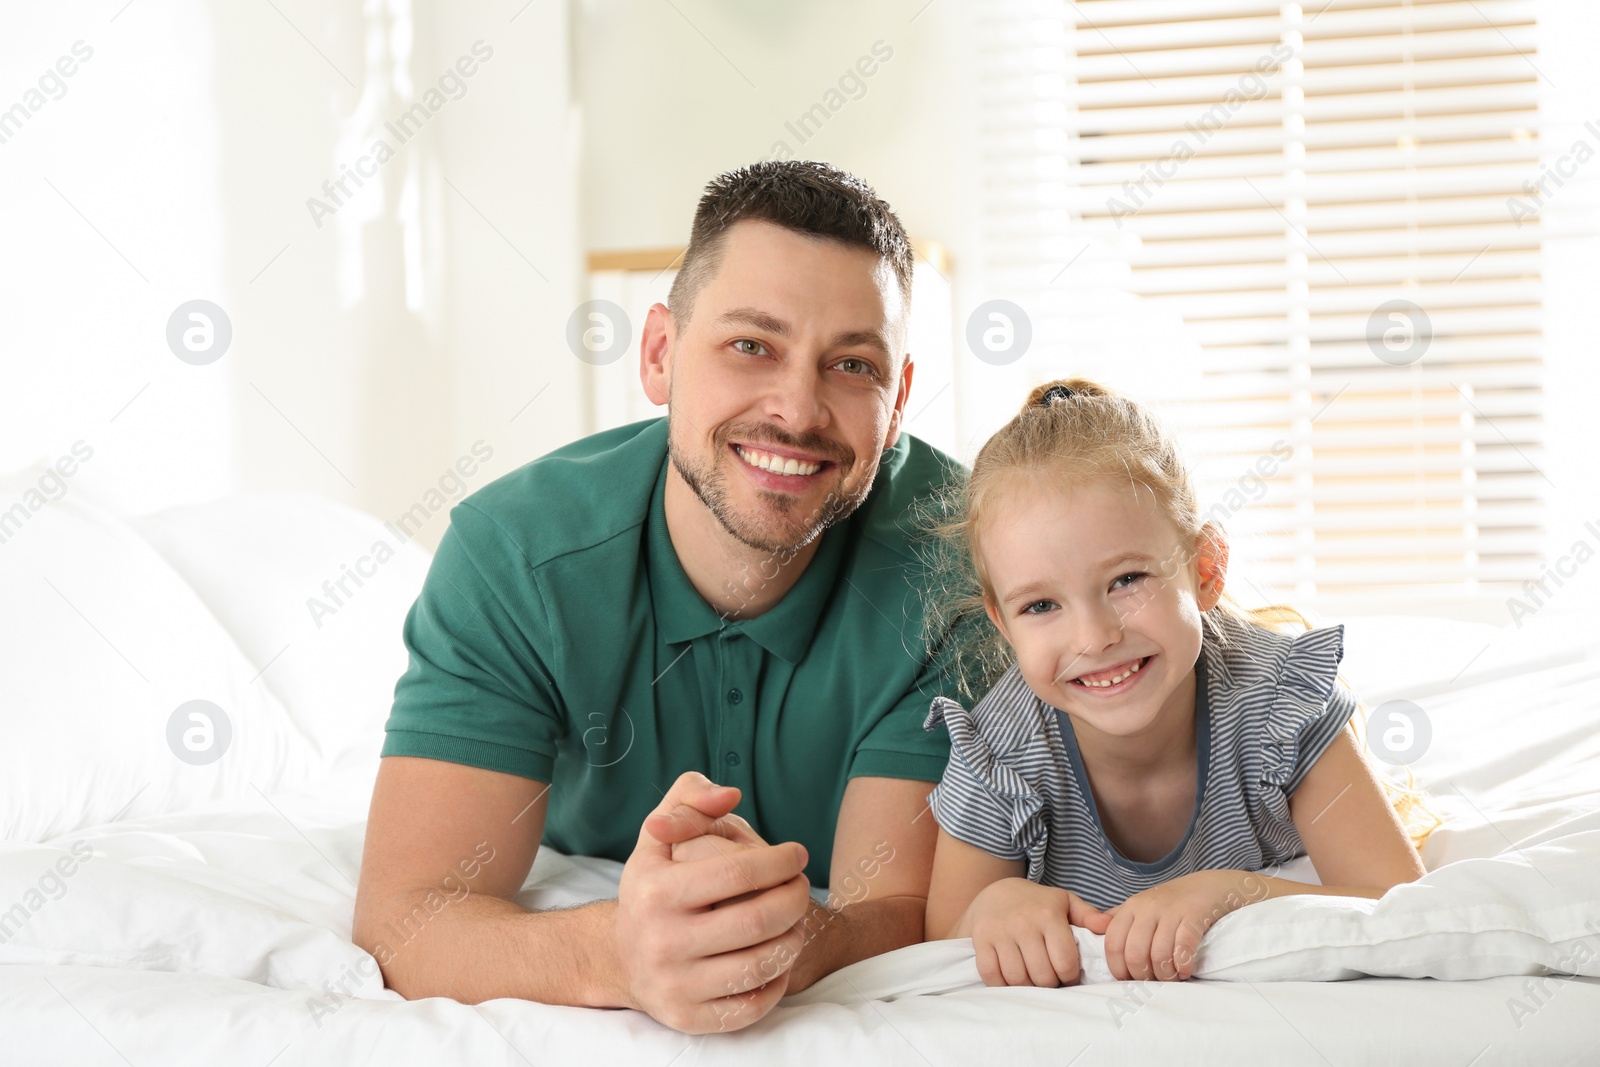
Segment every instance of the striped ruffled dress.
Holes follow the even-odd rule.
[[[1098,908],[1113,907],[1135,893],[1200,869],[1263,870],[1306,855],[1290,813],[1289,797],[1357,709],[1356,699],[1334,679],[1344,650],[1342,625],[1287,635],[1228,619],[1220,643],[1208,633],[1196,665],[1197,796],[1187,832],[1168,855],[1150,863],[1124,857],[1105,835],[1068,716],[1035,697],[1015,664],[970,712],[949,698],[935,698],[924,727],[931,730],[942,722],[952,737],[951,761],[928,801],[938,823],[948,834],[1003,859],[1026,860],[1028,879],[1072,891]]]

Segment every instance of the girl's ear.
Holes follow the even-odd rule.
[[[1225,532],[1219,526],[1207,522],[1196,536],[1196,563],[1198,578],[1198,605],[1203,612],[1211,610],[1220,601],[1225,587],[1229,548]]]
[[[1009,645],[1012,644],[1009,634],[1003,622],[999,616],[997,608],[989,598],[985,595],[984,604],[986,613],[991,621],[1000,632]]]

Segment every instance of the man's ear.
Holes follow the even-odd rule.
[[[885,443],[883,447],[885,451],[894,447],[898,441],[904,420],[904,411],[911,387],[914,371],[914,364],[907,352],[900,376],[898,390]]]
[[[1202,611],[1208,611],[1220,601],[1225,587],[1229,550],[1226,534],[1220,526],[1207,522],[1196,536],[1195,546],[1198,581],[1198,605]]]
[[[658,406],[668,404],[676,327],[672,312],[663,304],[657,303],[650,307],[640,340],[640,377],[645,393],[652,403]]]

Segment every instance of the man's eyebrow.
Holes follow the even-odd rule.
[[[730,309],[723,313],[715,320],[717,325],[741,325],[783,337],[788,337],[791,332],[788,323],[768,313],[755,308],[741,307]]]
[[[834,348],[855,347],[869,347],[874,349],[884,356],[890,355],[887,343],[879,333],[871,331],[846,331],[835,336],[830,347]]]
[[[790,336],[792,331],[788,323],[767,312],[751,307],[739,307],[730,309],[718,316],[714,323],[719,326],[744,326],[786,338]],[[857,347],[869,347],[885,356],[889,355],[889,348],[881,333],[868,330],[842,331],[831,340],[830,348]]]

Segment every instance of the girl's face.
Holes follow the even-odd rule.
[[[1131,740],[1159,735],[1159,726],[1193,710],[1190,678],[1201,647],[1202,615],[1221,598],[1227,550],[1219,532],[1209,526],[1194,542],[1185,541],[1146,488],[1099,479],[1065,492],[1027,474],[1002,488],[978,541],[995,599],[988,604],[989,615],[1015,650],[1024,679],[1038,697],[1092,731]]]

